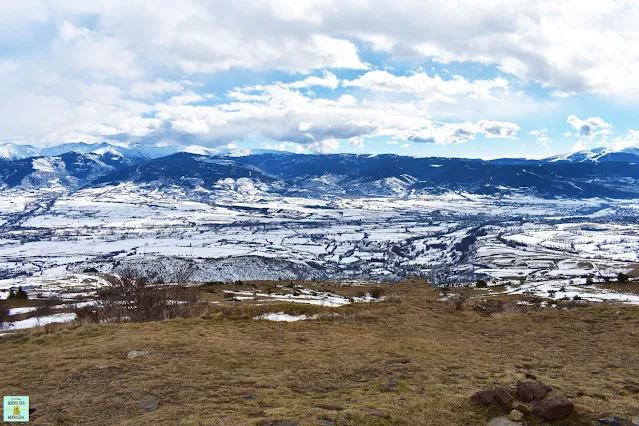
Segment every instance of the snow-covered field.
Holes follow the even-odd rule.
[[[160,190],[130,184],[84,189],[68,194],[40,190],[0,191],[0,298],[11,287],[22,286],[43,297],[50,293],[64,293],[69,300],[101,284],[94,272],[116,272],[130,265],[143,268],[171,282],[174,271],[190,263],[194,268],[193,280],[202,281],[227,281],[257,279],[331,279],[396,280],[405,275],[425,276],[436,282],[470,282],[479,277],[494,281],[554,282],[584,276],[604,277],[631,270],[639,260],[639,202],[598,199],[584,200],[550,200],[527,197],[494,197],[457,193],[434,196],[412,196],[389,198],[311,198],[275,194],[243,181],[223,180],[215,190],[168,188]]]

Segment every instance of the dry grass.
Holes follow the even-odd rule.
[[[577,425],[606,414],[630,415],[639,411],[639,356],[639,308],[607,304],[568,310],[546,309],[524,313],[502,313],[486,316],[469,309],[454,312],[438,299],[438,290],[412,286],[395,286],[386,293],[392,302],[366,304],[336,309],[351,314],[324,320],[289,323],[243,320],[254,315],[259,306],[228,308],[246,310],[245,315],[221,313],[223,308],[199,318],[139,324],[84,325],[64,328],[56,326],[17,337],[5,338],[0,344],[0,393],[30,395],[32,406],[37,408],[34,424],[89,425],[255,425],[264,418],[297,420],[303,425],[316,425],[321,418],[336,420],[337,425],[482,425],[494,412],[470,404],[468,398],[474,391],[500,384],[509,385],[529,372],[556,388],[554,392],[572,397],[579,414],[561,425]],[[155,395],[161,402],[157,411],[147,413],[135,407],[147,395]],[[150,351],[150,356],[127,360],[126,354],[133,349]],[[301,309],[306,313],[323,308],[293,305],[289,308],[278,304],[274,310]],[[390,418],[378,418],[360,411],[369,407],[386,412]],[[392,377],[400,384],[390,392],[382,388]]]
[[[609,283],[598,283],[597,285],[607,290],[611,290],[629,294],[635,294],[639,295],[639,281],[631,281],[626,283],[622,283],[614,281]]]

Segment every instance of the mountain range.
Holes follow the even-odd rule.
[[[428,158],[393,155],[319,154],[297,154],[276,151],[220,150],[196,146],[149,146],[75,143],[46,148],[10,144],[0,145],[0,188],[24,187],[30,189],[49,188],[68,192],[84,187],[119,184],[129,182],[156,188],[172,185],[193,189],[215,190],[220,181],[247,179],[258,183],[268,191],[299,196],[404,196],[453,192],[493,195],[526,195],[547,198],[639,198],[639,149],[633,148],[617,151],[598,149],[555,156],[540,160],[522,159],[502,159],[490,160],[432,157]]]

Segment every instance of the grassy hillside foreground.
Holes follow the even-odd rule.
[[[639,307],[602,304],[566,310],[547,308],[536,311],[482,315],[468,308],[458,312],[440,299],[437,290],[414,285],[396,285],[386,290],[387,301],[331,309],[346,314],[321,320],[280,323],[208,315],[198,318],[139,324],[85,325],[56,329],[51,327],[23,335],[4,337],[0,342],[0,392],[4,395],[29,395],[36,411],[32,416],[33,424],[93,425],[256,425],[265,419],[292,420],[304,425],[332,424],[347,425],[481,425],[500,411],[479,407],[468,400],[474,392],[498,385],[510,386],[529,372],[554,388],[553,392],[571,398],[577,413],[555,424],[573,425],[592,424],[593,419],[612,414],[627,416],[639,414]],[[137,406],[147,395],[160,399],[156,411],[145,411]],[[131,350],[148,351],[149,355],[127,358]],[[541,424],[536,418],[527,417],[528,424]]]

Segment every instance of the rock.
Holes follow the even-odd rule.
[[[258,426],[299,426],[299,423],[297,422],[292,421],[288,420],[277,420],[265,419],[258,423]]]
[[[505,408],[510,408],[510,407],[514,401],[514,399],[510,393],[506,389],[502,388],[497,388],[493,389],[480,391],[471,396],[471,400],[476,403],[487,406],[492,405],[496,403]]]
[[[132,350],[127,354],[127,358],[131,358],[144,357],[148,356],[150,354],[148,351],[144,351]]]
[[[391,391],[395,389],[399,384],[395,379],[396,378],[391,378],[388,382],[383,385],[382,390],[385,391]]]
[[[525,404],[521,403],[514,403],[512,407],[513,409],[521,412],[525,415],[531,413],[531,411],[530,407]]]
[[[538,401],[537,401],[532,411],[532,413],[546,420],[558,420],[568,416],[574,411],[574,404],[566,398],[552,397]]]
[[[495,393],[493,389],[489,390],[478,391],[470,397],[471,401],[481,405],[491,405],[495,403],[496,397]]]
[[[382,411],[375,409],[366,408],[362,408],[361,411],[367,414],[378,417],[385,418],[389,418],[390,416],[386,413]]]
[[[410,359],[408,357],[404,357],[400,359],[399,362],[403,364],[406,364],[410,362]]]
[[[256,397],[252,395],[244,395],[244,400],[249,401],[257,400],[256,399]]]
[[[158,398],[150,396],[146,398],[139,403],[137,407],[141,409],[143,409],[147,411],[154,411],[157,409],[159,402],[160,402]]]
[[[542,399],[552,390],[552,388],[539,381],[535,381],[521,382],[518,381],[516,384],[517,393],[522,400],[526,402],[531,402]]]
[[[536,375],[530,373],[526,373],[525,376],[525,378],[531,380],[535,380],[535,381],[537,380],[537,376],[534,376]]]
[[[608,416],[610,417],[600,419],[597,421],[598,425],[617,426],[632,426],[639,425],[639,417],[633,419],[616,416]]]
[[[322,419],[319,420],[319,425],[326,426],[335,426],[336,424],[336,422],[332,420]]]
[[[521,423],[510,420],[508,417],[504,416],[500,416],[492,419],[489,421],[488,426],[521,426]]]
[[[514,401],[514,399],[510,392],[503,388],[497,388],[495,389],[497,400],[502,407],[507,408],[511,407]]]
[[[94,368],[101,370],[106,369],[113,368],[116,366],[103,364],[99,364],[94,366],[96,367]]]
[[[618,426],[622,426],[622,424],[618,419],[617,417],[612,417],[611,415],[611,417],[599,419],[597,422],[599,425]]]
[[[510,413],[508,417],[511,420],[519,422],[519,421],[523,420],[524,416],[524,415],[521,411],[514,409],[510,412]]]

